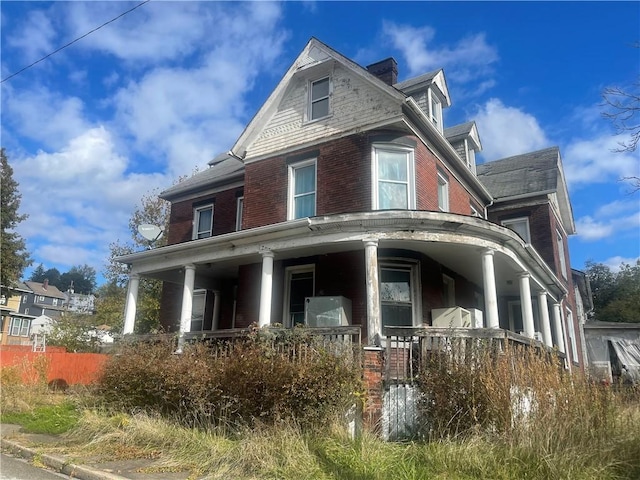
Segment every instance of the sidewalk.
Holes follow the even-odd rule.
[[[164,472],[158,460],[154,459],[138,459],[105,461],[101,459],[84,458],[76,456],[69,457],[55,454],[56,447],[60,442],[60,438],[54,435],[24,433],[20,431],[20,425],[0,424],[0,441],[2,451],[34,461],[36,465],[40,464],[50,469],[81,480],[195,480],[188,472]]]

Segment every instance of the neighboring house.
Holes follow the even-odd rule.
[[[384,343],[386,326],[436,326],[465,324],[517,332],[567,353],[570,363],[580,366],[584,363],[567,239],[575,229],[559,151],[556,147],[476,166],[475,155],[482,147],[475,122],[444,128],[443,110],[452,104],[443,69],[397,83],[397,64],[391,58],[363,68],[313,37],[227,154],[214,157],[209,168],[164,191],[160,196],[172,203],[167,246],[119,257],[131,267],[124,333],[134,332],[138,284],[141,276],[164,280],[160,321],[168,331],[187,333],[269,324],[346,325],[359,325],[365,345],[378,346]]]
[[[640,384],[640,323],[607,322],[593,321],[584,325],[585,338],[588,354],[590,373],[596,378],[608,383],[615,382],[623,382]]]
[[[8,297],[4,294],[0,299],[0,312],[2,320],[1,327],[1,337],[0,344],[5,345],[9,344],[13,345],[30,344],[30,333],[31,323],[36,316],[25,313],[21,313],[20,309],[23,296],[27,295],[31,292],[25,284],[19,283],[16,285],[5,290],[9,293]]]
[[[65,299],[64,305],[67,311],[75,313],[86,314],[93,314],[95,311],[95,296],[92,294],[83,294],[75,293],[72,288],[67,291],[65,293],[64,291]]]
[[[53,319],[61,317],[66,309],[65,307],[66,295],[56,287],[50,284],[46,278],[42,283],[39,282],[27,281],[23,283],[29,288],[29,293],[23,294],[20,306],[20,312],[35,316],[39,316],[44,315]]]

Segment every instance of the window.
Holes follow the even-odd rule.
[[[434,89],[429,89],[428,93],[429,107],[429,116],[431,121],[438,129],[441,133],[443,131],[442,122],[442,107],[441,102],[437,95],[433,90]]]
[[[314,265],[299,265],[301,266],[287,267],[285,274],[285,280],[284,319],[284,325],[288,327],[292,327],[299,324],[304,324],[305,320],[305,298],[314,296],[315,287],[314,284]]]
[[[27,319],[12,317],[11,322],[10,332],[11,336],[17,336],[28,337],[29,335],[31,320]]]
[[[329,76],[310,83],[309,112],[309,120],[315,120],[329,116],[329,104],[330,82]]]
[[[316,212],[316,159],[306,160],[289,166],[289,193],[288,220],[315,216]]]
[[[373,209],[415,209],[415,176],[413,150],[399,147],[387,146],[383,147],[375,146],[373,152],[373,176],[374,180],[373,191]]]
[[[238,231],[242,230],[242,223],[243,209],[244,197],[242,196],[237,198],[236,219],[236,231]]]
[[[52,305],[55,306],[59,305],[58,304],[58,299],[54,298],[52,301]]]
[[[455,300],[455,283],[454,279],[445,274],[442,275],[443,291],[443,303],[445,307],[453,307],[456,305]]]
[[[443,174],[439,173],[437,174],[438,190],[438,207],[440,211],[445,212],[449,212],[449,195],[448,180]]]
[[[38,297],[37,301],[39,302],[43,302],[45,301],[45,297],[43,296],[38,296]]]
[[[502,226],[506,227],[512,230],[516,233],[527,243],[531,243],[529,225],[528,218],[524,217],[520,218],[516,218],[501,221]]]
[[[27,295],[23,295],[22,298],[22,303],[26,303],[27,301]]]
[[[556,230],[556,240],[559,259],[560,262],[561,272],[564,278],[567,279],[567,270],[563,238],[560,231]]]
[[[382,321],[382,326],[412,326],[420,323],[419,295],[418,264],[402,262],[381,262],[380,267],[380,301]]]
[[[573,362],[578,363],[578,357],[576,337],[573,319],[572,311],[567,308],[566,311],[566,319],[570,341],[571,347],[571,353]]]
[[[206,300],[206,290],[202,289],[198,289],[193,291],[192,316],[191,314],[190,332],[198,332],[203,330],[205,310]]]
[[[194,224],[193,239],[198,239],[210,237],[212,235],[213,221],[213,205],[209,203],[209,205],[198,207],[194,209]]]

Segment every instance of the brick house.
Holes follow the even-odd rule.
[[[459,326],[510,330],[565,353],[571,364],[582,367],[583,361],[567,241],[575,229],[559,151],[556,147],[476,166],[475,154],[483,148],[475,122],[443,128],[443,110],[452,104],[443,69],[397,83],[397,63],[391,58],[363,68],[313,37],[229,151],[213,159],[207,169],[164,191],[160,196],[172,203],[167,246],[122,256],[118,260],[131,266],[124,334],[134,333],[138,284],[141,275],[164,281],[160,321],[167,331],[178,332],[181,341],[194,332],[209,332],[257,325],[359,326],[364,344],[370,347],[384,345],[386,327]]]

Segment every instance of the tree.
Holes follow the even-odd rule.
[[[603,92],[604,105],[605,109],[603,116],[611,121],[615,129],[617,134],[628,135],[628,140],[621,142],[617,152],[633,152],[637,149],[640,138],[640,76],[628,87],[608,87]],[[640,190],[640,177],[636,176],[633,176],[624,178],[632,181],[637,191]],[[635,48],[640,48],[640,42],[634,45]]]
[[[622,264],[618,272],[614,272],[606,265],[589,261],[586,265],[586,274],[589,279],[593,296],[594,310],[594,318],[599,321],[624,322],[640,323],[640,259],[634,265]]]
[[[18,213],[20,205],[21,196],[18,190],[19,183],[13,179],[13,169],[9,164],[3,147],[0,151],[0,283],[4,288],[11,287],[19,281],[25,268],[32,263],[30,256],[26,249],[25,240],[13,230],[19,223],[26,219],[27,215]]]
[[[73,284],[74,293],[86,294],[90,294],[94,292],[97,286],[96,279],[96,272],[94,268],[86,264],[71,267],[69,271],[60,275],[60,283],[63,291],[69,290]]]
[[[149,241],[142,237],[138,231],[138,226],[144,224],[152,224],[158,226],[166,233],[169,221],[169,203],[158,196],[156,190],[142,196],[140,204],[132,214],[129,221],[129,228],[131,235],[131,241],[123,243],[118,240],[110,245],[110,257],[104,275],[108,282],[108,286],[102,291],[97,304],[97,313],[107,319],[118,324],[104,322],[113,327],[121,328],[123,323],[122,314],[125,302],[126,288],[128,282],[129,266],[115,261],[116,257],[144,249],[149,248]],[[159,326],[160,299],[162,290],[162,281],[146,278],[141,278],[139,283],[136,328],[136,333],[146,333],[158,330]],[[167,244],[166,235],[162,235],[154,244],[154,248]],[[121,307],[118,319],[114,314],[114,308]]]
[[[55,319],[50,332],[47,336],[47,345],[64,347],[71,352],[95,352],[99,351],[99,340],[95,326],[95,319],[93,315],[79,314],[71,314],[67,313],[65,316]]]

